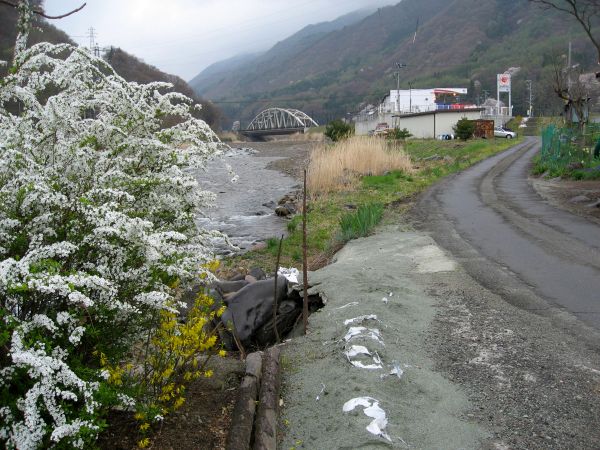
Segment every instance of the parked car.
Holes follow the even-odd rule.
[[[494,132],[494,136],[509,139],[516,138],[517,134],[511,130],[508,129],[503,127],[495,127]]]
[[[455,139],[455,136],[452,134],[441,134],[437,136],[438,141],[439,140],[451,140]]]

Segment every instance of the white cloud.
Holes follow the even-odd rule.
[[[395,3],[400,0],[299,0],[292,2],[277,0],[87,0],[87,6],[79,13],[53,23],[73,37],[79,44],[86,45],[90,41],[85,37],[91,26],[96,30],[98,43],[102,46],[113,45],[118,46],[167,72],[179,75],[185,79],[191,78],[212,63],[241,53],[264,50],[309,24],[330,20],[357,9],[372,6]],[[59,14],[78,7],[84,0],[45,0],[46,13]]]

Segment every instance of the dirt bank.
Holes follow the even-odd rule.
[[[583,181],[555,179],[548,180],[536,177],[531,177],[530,182],[539,195],[552,205],[588,219],[600,224],[600,180],[588,180]]]

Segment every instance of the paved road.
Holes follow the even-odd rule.
[[[544,315],[561,315],[578,328],[581,322],[600,330],[600,229],[598,225],[565,211],[554,208],[541,199],[527,181],[529,161],[539,149],[539,140],[529,138],[522,143],[473,167],[468,170],[439,184],[424,197],[420,206],[424,226],[433,231],[437,241],[452,252],[479,281],[521,308],[536,311]]]

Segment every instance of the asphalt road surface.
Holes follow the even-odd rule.
[[[538,195],[528,182],[528,170],[531,159],[539,149],[540,143],[537,138],[528,138],[524,142],[469,169],[439,184],[424,197],[419,208],[425,228],[433,230],[435,239],[459,258],[476,279],[514,304],[524,309],[538,312],[543,315],[561,315],[577,328],[581,323],[600,330],[600,227],[583,218],[551,206]]]

